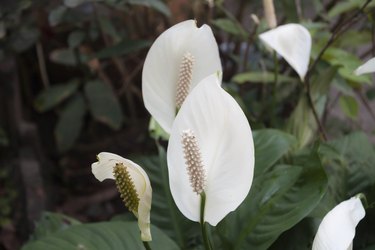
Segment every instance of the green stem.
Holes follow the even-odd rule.
[[[201,194],[201,198],[200,215],[200,222],[201,226],[202,234],[203,239],[205,248],[207,250],[212,250],[212,247],[208,237],[208,235],[205,220],[204,222],[204,217],[205,203],[206,197],[204,192],[202,192]]]
[[[146,250],[151,250],[151,248],[148,242],[147,241],[143,241],[143,244]]]
[[[273,54],[274,66],[274,83],[272,89],[272,108],[273,116],[271,119],[271,121],[275,120],[273,119],[276,115],[276,93],[278,81],[278,75],[279,67],[277,55],[276,51],[275,50]]]

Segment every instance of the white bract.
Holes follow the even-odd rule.
[[[342,202],[332,209],[323,219],[319,227],[316,235],[314,240],[312,250],[352,250],[352,242],[355,235],[355,229],[360,220],[365,217],[365,211],[361,201],[359,197],[354,197],[350,199]]]
[[[204,220],[214,226],[224,218],[229,212],[233,211],[240,205],[247,195],[252,184],[254,167],[254,149],[251,128],[242,110],[235,100],[221,88],[219,77],[215,74],[202,80],[193,90],[186,99],[175,119],[170,136],[167,153],[169,179],[171,192],[177,206],[186,217],[193,221],[200,221],[200,205],[201,199],[200,194],[204,192],[206,199],[204,215]]]
[[[221,71],[221,65],[218,47],[210,27],[205,25],[198,28],[194,20],[189,20],[177,24],[162,33],[155,41],[149,51],[145,60],[142,76],[142,88],[144,103],[146,108],[165,131],[170,133],[173,122],[175,118],[177,109],[179,108],[189,92],[204,78],[218,71]]]
[[[312,41],[311,36],[308,30],[303,26],[299,24],[285,24],[287,25],[282,25],[276,28],[263,33],[259,35],[260,38],[263,42],[274,50],[286,60],[289,64],[297,73],[303,81],[307,72],[310,58],[311,46]]]
[[[132,181],[134,185],[138,198],[139,198],[138,209],[134,211],[132,211],[138,219],[138,225],[140,229],[141,233],[141,237],[142,241],[151,241],[152,239],[150,229],[150,215],[152,195],[152,190],[150,182],[147,174],[140,166],[133,162],[115,154],[106,152],[102,152],[97,155],[98,161],[92,164],[92,172],[96,178],[100,181],[107,179],[115,179],[114,173],[114,169],[117,164],[122,164],[126,169],[129,174]]]
[[[360,66],[355,70],[355,74],[358,75],[360,75],[368,73],[374,73],[375,71],[375,57],[373,58],[372,58],[365,63]]]

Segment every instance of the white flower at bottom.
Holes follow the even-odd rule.
[[[350,199],[342,202],[332,209],[323,219],[318,229],[318,231],[313,242],[312,250],[352,250],[352,242],[355,235],[355,229],[360,220],[365,217],[365,210],[359,197],[353,197]]]
[[[98,161],[92,164],[92,172],[96,178],[100,181],[107,179],[112,179],[116,181],[117,187],[126,206],[138,219],[138,225],[140,229],[142,241],[151,241],[152,239],[150,229],[150,215],[152,195],[152,188],[147,174],[139,165],[127,159],[112,153],[102,152],[97,155]]]

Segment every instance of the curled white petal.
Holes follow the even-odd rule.
[[[106,152],[102,152],[97,155],[98,161],[92,164],[92,172],[96,178],[100,181],[107,179],[115,179],[113,173],[113,169],[116,165],[116,163],[122,163],[126,166],[129,173],[134,183],[136,191],[138,195],[139,199],[138,211],[134,214],[138,219],[138,223],[141,233],[141,237],[142,241],[151,241],[150,222],[150,215],[152,195],[152,190],[149,178],[145,171],[137,164],[116,154]]]
[[[262,41],[282,56],[297,73],[300,77],[303,80],[307,72],[310,58],[311,46],[311,36],[308,30],[303,26],[299,24],[286,24],[278,27],[269,31],[263,33],[259,36]]]
[[[188,96],[175,119],[169,141],[167,155],[170,187],[173,198],[180,211],[190,220],[199,221],[200,215],[200,196],[194,192],[190,182],[188,172],[186,168],[181,137],[183,131],[190,130],[195,134],[200,152],[206,178],[204,190],[206,196],[205,215],[204,220],[214,226],[219,222],[230,212],[235,210],[242,202],[248,194],[253,180],[254,160],[254,149],[251,128],[242,110],[233,98],[220,87],[220,81],[215,73],[201,81]]]
[[[205,25],[198,28],[194,20],[189,20],[177,24],[165,31],[157,38],[147,54],[144,65],[142,76],[142,90],[144,102],[146,108],[165,131],[169,134],[176,114],[176,89],[178,81],[180,68],[183,57],[187,53],[191,54],[194,59],[193,69],[191,79],[191,85],[190,89],[192,89],[204,78],[213,73],[221,70],[221,65],[218,47],[210,27]]]
[[[361,201],[358,197],[354,197],[350,199],[342,202],[332,209],[323,219],[319,227],[316,235],[314,240],[312,250],[343,250],[352,249],[352,242],[355,235],[355,229],[360,220],[365,216],[365,211]]]
[[[375,71],[375,57],[373,58],[372,58],[365,63],[358,67],[355,71],[355,73],[356,75],[360,75],[370,73],[374,73]]]

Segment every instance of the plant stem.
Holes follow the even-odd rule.
[[[308,102],[313,113],[314,118],[318,126],[318,128],[323,140],[326,141],[327,141],[327,135],[323,126],[319,118],[319,116],[315,108],[314,102],[312,97],[311,94],[310,84],[308,82],[304,81],[304,84],[306,88],[306,94],[308,101]]]
[[[148,242],[147,241],[143,241],[143,244],[146,250],[151,250],[151,248]]]
[[[202,234],[203,239],[205,248],[207,250],[212,250],[212,249],[208,236],[207,229],[205,224],[204,217],[205,203],[206,197],[204,192],[201,193],[201,198],[200,215],[200,222],[201,226]]]

